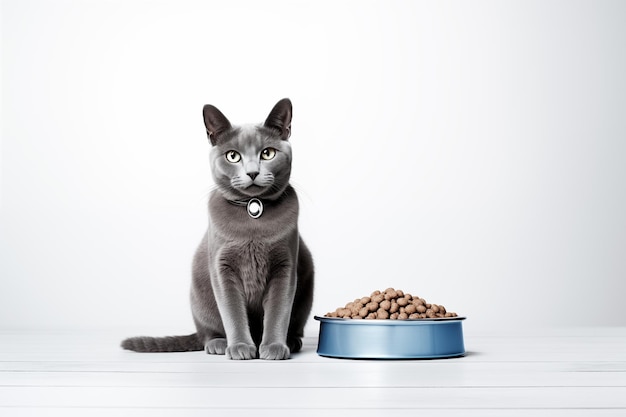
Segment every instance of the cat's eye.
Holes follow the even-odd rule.
[[[241,159],[241,155],[236,151],[232,150],[225,152],[225,156],[228,162],[232,163],[236,163],[240,161]]]
[[[274,158],[276,154],[276,150],[273,148],[265,148],[261,153],[261,158],[264,160],[270,160]]]

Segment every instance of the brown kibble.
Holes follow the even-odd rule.
[[[443,305],[427,303],[425,299],[390,287],[386,289],[382,292],[377,290],[371,293],[371,296],[366,296],[347,303],[344,307],[340,307],[333,311],[325,314],[326,317],[331,317],[349,319],[390,319],[394,320],[431,318],[447,318],[458,317],[456,313],[447,311]]]
[[[395,290],[391,290],[393,291],[387,292],[386,291],[384,296],[386,300],[389,300],[397,298],[397,293]]]
[[[350,310],[353,315],[357,315],[359,312],[362,307],[363,309],[363,305],[359,303],[354,303]]]
[[[373,302],[368,303],[366,307],[367,307],[370,312],[372,312],[376,311],[379,307],[379,306],[378,302],[371,301]]]

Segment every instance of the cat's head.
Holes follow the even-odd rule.
[[[211,105],[204,105],[203,113],[207,134],[212,147],[210,155],[213,178],[219,190],[228,200],[236,200],[254,197],[272,199],[278,198],[288,186],[291,169],[291,147],[288,141],[291,131],[292,104],[290,100],[285,98],[276,104],[263,124],[259,125],[249,125],[233,126],[220,110]]]

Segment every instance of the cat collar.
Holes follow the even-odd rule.
[[[262,215],[264,208],[263,204],[261,200],[257,198],[252,198],[246,201],[244,200],[227,200],[232,204],[240,206],[245,206],[248,214],[251,218],[256,219]]]

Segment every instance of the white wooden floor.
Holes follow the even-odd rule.
[[[286,361],[270,362],[257,360],[240,362],[202,353],[142,354],[124,351],[118,348],[119,341],[130,334],[114,332],[0,332],[0,416],[208,416],[223,412],[232,416],[383,416],[418,415],[421,411],[430,416],[626,416],[626,328],[588,328],[544,331],[540,335],[476,336],[465,330],[466,357],[453,359],[406,361],[374,361],[330,359],[316,356],[316,338],[307,338],[303,352]]]

